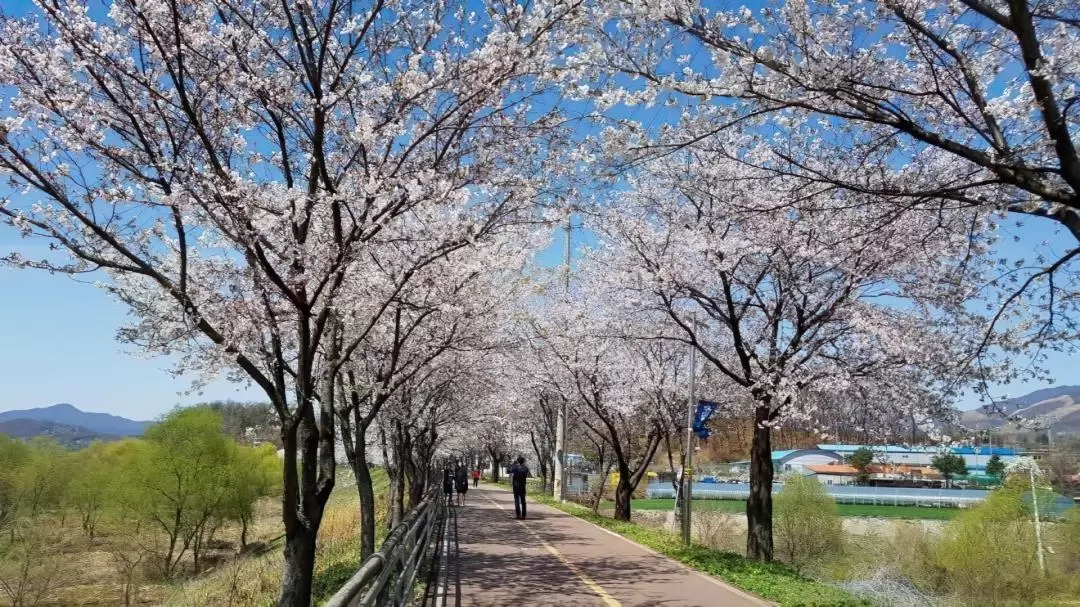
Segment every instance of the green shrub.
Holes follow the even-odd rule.
[[[1060,553],[1063,567],[1066,573],[1074,574],[1080,574],[1080,508],[1075,507],[1066,512],[1064,520],[1059,524],[1056,544]]]
[[[895,560],[894,568],[921,590],[936,595],[942,594],[948,591],[947,572],[941,565],[938,557],[940,538],[929,532],[920,523],[907,522],[897,525],[891,544]]]
[[[835,501],[826,493],[824,486],[812,478],[800,476],[792,476],[786,480],[783,490],[774,499],[774,533],[777,556],[801,572],[814,560],[827,559],[839,552],[842,546],[843,537],[842,524]]]
[[[1023,489],[1019,485],[1011,484],[992,493],[986,501],[950,522],[938,547],[936,561],[945,574],[945,583],[956,598],[966,602],[995,605],[1018,601],[1029,605],[1046,591],[1046,578],[1041,574],[1038,566],[1034,531],[1029,512],[1023,500]]]

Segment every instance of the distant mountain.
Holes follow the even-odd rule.
[[[1009,415],[1045,426],[1051,424],[1055,433],[1066,432],[1080,432],[1080,386],[1056,386],[1049,388],[1038,390],[1027,395],[1007,400],[999,404],[998,409]],[[974,410],[963,412],[959,422],[968,428],[983,429],[1021,430],[1016,424],[1010,423],[1000,415],[983,407]]]
[[[84,412],[70,404],[65,403],[46,407],[32,409],[0,412],[0,423],[15,420],[30,420],[48,422],[85,429],[97,434],[117,436],[136,436],[142,434],[152,422],[135,421],[121,417],[102,413]]]
[[[28,419],[15,419],[0,422],[0,432],[14,438],[25,439],[42,436],[54,438],[57,443],[68,447],[81,448],[89,445],[96,440],[110,441],[123,438],[115,435],[102,434],[83,427],[67,425],[49,421]]]

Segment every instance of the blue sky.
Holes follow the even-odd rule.
[[[187,393],[191,378],[174,377],[169,371],[171,361],[160,357],[148,359],[135,357],[114,340],[115,332],[124,320],[125,308],[92,284],[92,278],[82,277],[78,279],[41,272],[0,267],[0,410],[28,408],[68,402],[88,411],[108,412],[135,419],[152,419],[175,406],[216,399],[265,400],[259,390],[218,380],[198,393]],[[1007,257],[1030,256],[1032,246],[1044,240],[1062,247],[1071,244],[1069,236],[1057,233],[1052,223],[1030,220],[1021,228],[1007,228],[1021,237],[1019,242],[1003,242],[1000,252]],[[1065,354],[1054,354],[1047,363],[1057,383],[1080,383],[1074,360]],[[14,249],[29,254],[28,247],[43,247],[42,242],[22,240],[9,228],[0,225],[0,256]],[[539,260],[542,265],[561,264],[564,242],[561,230]],[[1044,386],[1040,384],[997,386],[996,395],[1019,395]],[[3,10],[9,14],[26,14],[32,5],[26,0],[3,0]],[[624,116],[643,120],[641,108],[624,109]],[[963,409],[977,405],[977,400],[970,396],[961,403]],[[662,110],[654,109],[661,122],[676,115],[660,116]]]
[[[35,271],[0,268],[0,381],[3,387],[0,410],[31,408],[68,402],[84,410],[111,413],[135,419],[152,419],[177,405],[216,399],[259,400],[259,392],[221,382],[208,387],[202,394],[182,395],[191,383],[187,379],[171,377],[169,360],[161,358],[145,359],[126,353],[113,337],[125,316],[124,306],[111,300],[105,292],[92,285],[64,276]],[[9,233],[0,237],[0,249],[9,250]]]

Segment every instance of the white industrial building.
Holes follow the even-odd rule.
[[[934,447],[879,445],[853,445],[819,444],[818,449],[835,453],[847,460],[856,451],[863,448],[871,450],[875,456],[875,462],[884,464],[918,466],[930,466],[934,457],[944,453],[951,453],[963,457],[969,470],[976,473],[984,472],[987,463],[993,455],[998,455],[1006,465],[1018,456],[1014,449],[988,446],[974,447]],[[776,460],[776,455],[787,452],[775,452],[773,459]]]
[[[1007,464],[1018,456],[1012,448],[988,447],[930,447],[916,446],[819,444],[816,448],[772,451],[774,472],[777,477],[790,473],[813,474],[824,484],[844,485],[852,483],[854,474],[849,466],[843,466],[858,449],[870,449],[874,454],[874,463],[885,468],[878,475],[884,477],[900,477],[932,475],[930,468],[934,457],[944,453],[950,453],[962,456],[970,472],[976,476],[985,473],[986,463],[996,454]],[[741,461],[731,464],[730,471],[738,475],[748,474],[750,461]]]

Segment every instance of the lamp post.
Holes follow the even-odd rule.
[[[564,470],[565,464],[565,437],[566,415],[566,399],[560,399],[557,411],[555,446],[555,456],[553,476],[553,498],[561,502],[565,500],[566,475]],[[568,211],[566,229],[565,265],[564,288],[565,296],[569,299],[570,276],[572,225],[572,209]]]

